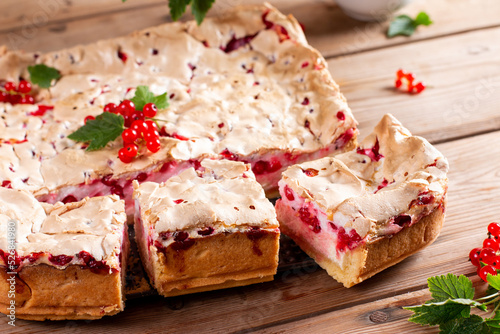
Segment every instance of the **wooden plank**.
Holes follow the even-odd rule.
[[[136,10],[143,7],[148,7],[155,5],[167,6],[166,0],[129,0],[124,3],[120,0],[96,0],[74,1],[54,0],[34,1],[2,0],[0,4],[0,32],[18,29],[24,27],[28,28],[32,26],[41,26],[51,22],[65,21],[97,15],[109,14],[111,12],[131,10]],[[30,5],[22,5],[23,2]]]
[[[429,39],[462,32],[500,25],[499,15],[500,11],[500,2],[493,0],[486,0],[479,3],[474,0],[416,0],[394,13],[394,15],[407,14],[414,17],[421,11],[427,12],[434,23],[427,27],[419,27],[413,36],[409,37],[400,36],[389,39],[385,35],[390,21],[364,23],[350,18],[343,14],[336,5],[332,4],[326,6],[321,13],[307,12],[307,4],[293,12],[305,25],[309,40],[313,46],[319,49],[326,57],[341,56],[389,46],[410,43],[420,40]]]
[[[499,25],[500,3],[495,0],[483,0],[480,6],[473,0],[424,0],[416,1],[398,11],[413,15],[422,10],[427,11],[435,22],[432,26],[419,28],[412,37],[397,37],[389,40],[384,36],[389,22],[373,23],[360,22],[346,16],[332,0],[274,0],[269,1],[283,12],[292,14],[305,25],[309,42],[327,57],[347,55],[373,49],[413,42],[419,40]],[[5,0],[0,3],[0,45],[5,44],[12,48],[20,48],[30,51],[49,51],[106,38],[121,36],[131,32],[169,21],[168,8],[164,0],[147,0],[145,4],[130,0],[123,4],[118,0],[107,0],[102,4],[97,0],[89,2],[61,2],[64,0],[49,0],[45,3],[63,3],[59,10],[49,12],[48,19],[39,18],[46,12],[39,6],[21,6],[14,0]],[[217,1],[214,8],[208,15],[215,15],[230,7],[242,4],[262,3],[262,0],[235,0],[233,1]],[[191,18],[188,14],[185,19]]]
[[[479,133],[500,129],[500,68],[498,62],[500,51],[500,28],[489,29],[418,42],[406,45],[367,52],[329,60],[328,64],[333,77],[340,85],[357,120],[362,136],[370,133],[373,124],[379,120],[384,113],[392,113],[415,134],[421,135],[433,142],[440,142]],[[422,80],[428,85],[428,89],[418,95],[411,95],[394,89],[395,72],[400,68],[414,72],[418,80]]]
[[[171,21],[166,0],[149,0],[144,4],[140,4],[136,1],[127,1],[126,6],[119,0],[107,0],[104,5],[87,5],[83,2],[68,2],[54,13],[53,17],[47,14],[43,17],[49,17],[42,21],[35,19],[39,13],[45,13],[38,7],[29,7],[27,11],[36,11],[25,15],[21,12],[16,14],[8,14],[8,16],[18,19],[20,14],[31,18],[21,26],[4,30],[0,29],[0,45],[6,45],[11,49],[22,49],[28,51],[39,51],[43,52],[57,50],[80,44],[86,44],[99,40],[127,35],[131,32]],[[229,4],[224,1],[218,1],[210,11],[209,15],[216,15],[238,4],[261,4],[262,0],[236,0]],[[284,11],[289,13],[289,8],[295,8],[306,0],[276,0],[272,3]],[[10,8],[1,1],[0,6],[0,13],[10,12],[4,8]],[[192,14],[188,13],[181,20],[193,19]],[[63,0],[48,0],[58,2]],[[100,0],[91,0],[98,3]]]
[[[101,333],[156,332],[168,328],[170,332],[224,332],[267,327],[320,314],[340,311],[381,299],[395,297],[405,293],[425,289],[427,277],[449,273],[473,275],[476,270],[467,260],[469,250],[481,244],[488,223],[498,218],[497,199],[500,195],[500,174],[496,170],[500,163],[500,146],[491,144],[500,142],[500,131],[442,144],[437,146],[448,158],[451,166],[447,216],[441,235],[434,244],[370,279],[349,289],[344,288],[315,265],[279,273],[274,281],[251,286],[165,299],[159,297],[150,299],[133,301],[127,304],[125,311],[116,316],[93,322],[73,322],[69,321],[46,323],[29,322],[18,320],[17,326],[11,333],[40,333],[48,331],[52,333],[62,333],[70,326],[75,333],[80,333],[97,331]],[[6,318],[0,317],[0,326],[6,323]]]
[[[360,305],[316,316],[256,331],[254,332],[263,334],[272,333],[340,333],[346,334],[369,333],[439,333],[439,327],[422,326],[407,321],[412,312],[402,309],[406,306],[418,305],[423,303],[431,298],[428,289],[424,289],[413,292],[407,293]],[[471,278],[473,282],[478,297],[483,297],[487,285],[482,282],[477,276]],[[473,312],[484,316],[485,312]]]

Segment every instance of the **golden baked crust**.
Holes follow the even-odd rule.
[[[163,252],[159,251],[153,259],[149,259],[145,251],[146,244],[139,247],[143,263],[151,263],[145,267],[154,287],[165,297],[239,286],[268,281],[272,280],[278,264],[279,232],[264,232],[262,237],[252,241],[247,233],[238,233],[219,234],[197,239],[195,243],[187,249],[175,250],[171,245]],[[146,239],[138,239],[138,244],[144,244]]]
[[[423,217],[419,221],[391,236],[383,236],[372,240],[352,250],[345,253],[344,258],[345,267],[341,268],[337,262],[330,260],[315,250],[313,245],[308,241],[304,239],[302,235],[296,234],[292,230],[288,229],[286,224],[281,224],[280,228],[282,232],[290,237],[331,276],[348,288],[369,278],[381,271],[389,267],[398,263],[413,254],[429,245],[438,237],[445,217],[444,210],[444,206],[440,205],[428,215]],[[292,212],[287,219],[299,219]]]
[[[15,313],[16,318],[41,321],[46,320],[56,320],[99,319],[106,315],[113,315],[123,310],[125,297],[124,293],[125,279],[125,270],[109,272],[93,272],[88,268],[82,268],[77,265],[71,265],[63,269],[43,264],[32,266],[25,266],[16,276],[16,306]],[[7,278],[11,277],[3,267],[0,267],[0,312],[9,314],[7,307],[11,304],[8,297],[9,285]],[[126,263],[128,254],[128,243],[125,243],[121,255],[121,263]]]

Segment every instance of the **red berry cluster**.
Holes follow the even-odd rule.
[[[156,117],[157,109],[155,103],[147,103],[142,110],[136,110],[134,103],[129,100],[124,100],[118,105],[109,102],[104,108],[104,112],[108,112],[123,115],[125,128],[121,135],[123,141],[124,147],[119,150],[118,155],[119,159],[125,163],[129,163],[138,155],[139,145],[144,144],[150,152],[155,153],[159,151],[161,147],[161,143],[159,137],[158,127],[154,120],[146,119]],[[94,116],[86,116],[85,122],[90,119],[94,119]]]
[[[32,89],[32,84],[25,80],[21,80],[17,86],[17,88],[14,82],[6,82],[2,90],[0,88],[0,102],[9,103],[13,105],[20,104],[34,104],[35,100],[33,96],[29,94]]]
[[[483,242],[483,248],[475,248],[470,251],[469,258],[472,264],[477,267],[477,272],[483,281],[487,282],[487,274],[497,275],[497,270],[500,270],[500,224],[493,222],[488,225],[488,237]]]
[[[413,73],[409,72],[405,72],[401,69],[397,71],[396,76],[395,87],[398,88],[402,87],[403,83],[403,81],[405,81],[407,85],[407,92],[410,93],[414,93],[418,94],[422,92],[426,87],[422,82],[415,83],[415,78]]]

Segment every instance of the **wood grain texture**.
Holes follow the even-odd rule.
[[[432,142],[439,142],[484,132],[500,129],[500,69],[498,55],[500,51],[500,28],[489,29],[407,44],[329,60],[328,65],[333,77],[338,82],[359,124],[361,135],[370,133],[373,125],[386,113],[391,113],[415,134],[423,136]],[[413,72],[418,80],[424,81],[429,87],[419,95],[410,95],[403,91],[395,90],[394,85],[396,71],[400,68]]]
[[[164,299],[156,298],[134,301],[126,306],[125,311],[114,317],[91,322],[76,322],[37,323],[18,320],[18,325],[11,333],[23,333],[29,329],[31,333],[41,333],[50,328],[51,333],[64,333],[69,325],[75,334],[96,331],[107,333],[140,332],[145,330],[153,332],[168,328],[171,333],[192,332],[222,332],[246,330],[250,328],[260,329],[346,309],[356,310],[355,306],[366,304],[377,300],[407,295],[406,293],[425,289],[427,277],[449,273],[473,275],[475,270],[467,260],[469,250],[480,244],[485,235],[487,224],[498,218],[497,199],[500,195],[500,174],[497,169],[500,164],[500,145],[491,145],[500,142],[500,131],[488,134],[442,144],[437,146],[449,160],[451,169],[449,175],[450,179],[447,216],[441,235],[434,244],[368,280],[349,289],[343,288],[315,264],[278,274],[274,281],[251,286]],[[332,331],[346,329],[341,323]],[[6,322],[6,318],[0,318],[1,326]]]

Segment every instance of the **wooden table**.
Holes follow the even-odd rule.
[[[339,83],[358,121],[362,136],[368,134],[383,114],[390,112],[414,133],[425,137],[437,146],[450,161],[447,217],[442,233],[434,244],[363,283],[349,289],[344,288],[314,264],[279,272],[273,282],[245,287],[172,298],[151,297],[128,301],[125,311],[118,315],[97,321],[30,322],[18,320],[15,328],[7,326],[5,317],[0,317],[0,331],[15,333],[62,333],[251,332],[272,333],[280,332],[315,333],[435,333],[438,329],[419,326],[408,322],[409,313],[401,307],[421,303],[430,297],[425,285],[427,277],[446,273],[465,274],[473,279],[479,289],[484,288],[467,259],[469,250],[480,245],[489,222],[500,219],[500,170],[500,3],[496,0],[417,0],[400,11],[412,15],[424,9],[435,23],[428,27],[420,27],[412,37],[385,38],[386,23],[362,23],[346,17],[332,0],[280,0],[271,2],[284,12],[293,14],[304,24],[309,42],[326,57],[334,79]],[[121,35],[170,20],[165,0],[130,0],[123,4],[118,0],[60,0],[34,1],[2,0],[0,7],[0,44],[30,50],[47,51]],[[430,87],[421,94],[412,96],[393,90],[395,72],[400,68],[412,71]],[[256,2],[252,0],[218,0],[212,15],[234,4]]]

